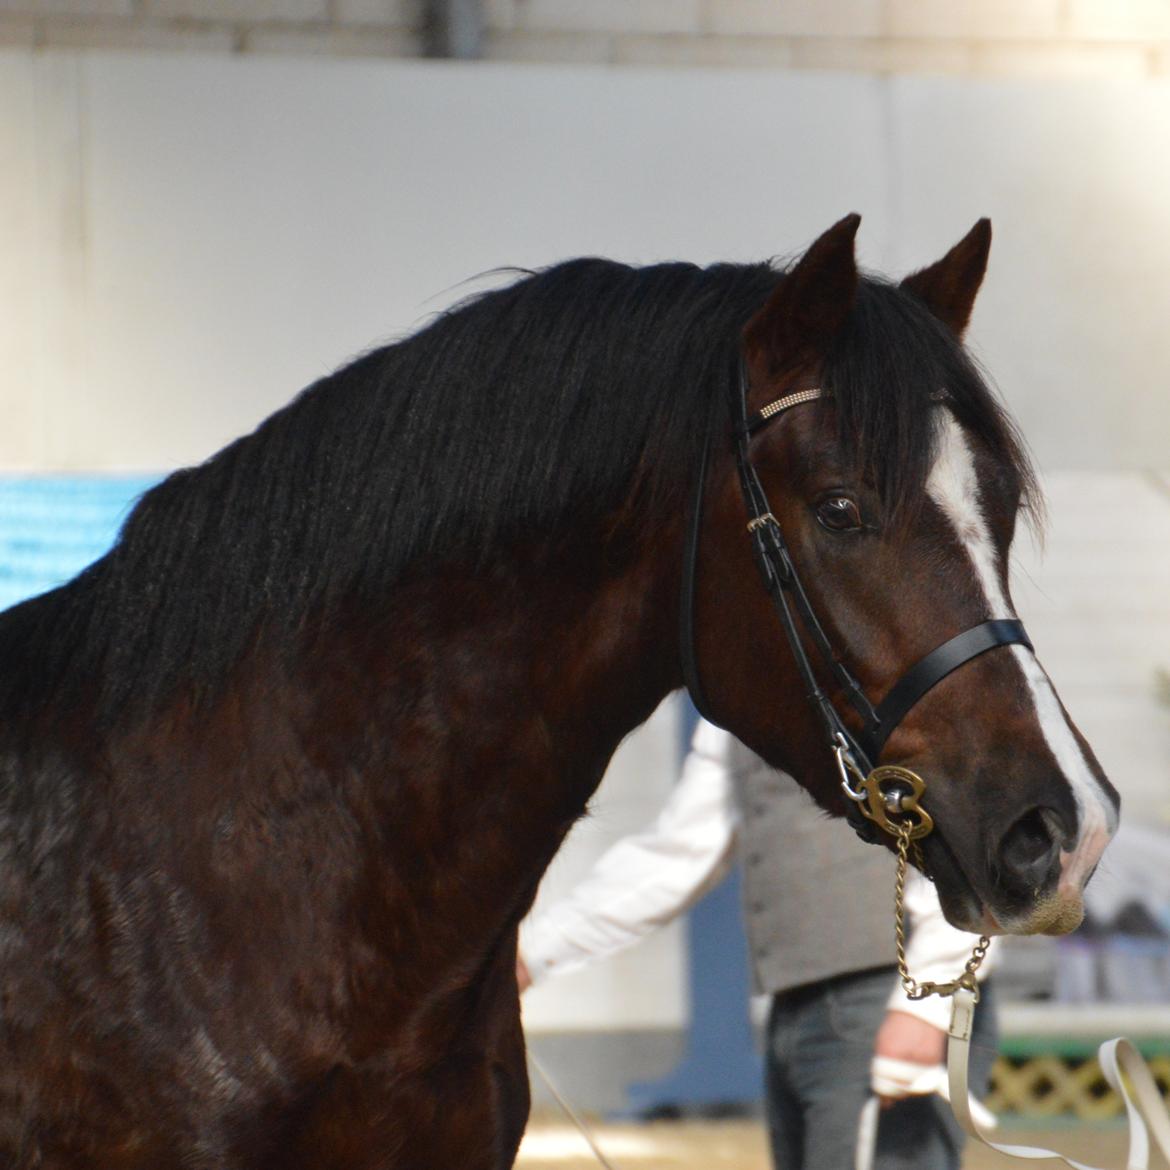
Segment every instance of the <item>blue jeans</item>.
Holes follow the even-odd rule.
[[[814,984],[775,996],[769,1017],[765,1055],[766,1107],[775,1170],[853,1170],[859,1111],[869,1096],[870,1066],[876,1034],[886,1012],[886,1003],[898,977],[893,967],[883,967]],[[963,1136],[941,1096],[935,1095],[903,1099],[881,1114],[875,1170],[959,1170]],[[996,1050],[994,997],[988,984],[983,984],[972,1043],[971,1087],[978,1097],[984,1095]]]

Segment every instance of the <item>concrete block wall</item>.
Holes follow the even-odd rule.
[[[483,0],[486,29],[482,55],[488,60],[666,66],[749,67],[984,76],[1155,76],[1170,73],[1170,4],[1162,0]],[[423,53],[424,0],[0,0],[0,45],[330,56],[413,57]]]

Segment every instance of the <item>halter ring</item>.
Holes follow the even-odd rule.
[[[876,767],[864,780],[865,803],[858,803],[862,814],[889,834],[898,836],[907,822],[901,818],[918,818],[909,831],[909,840],[918,840],[928,835],[934,828],[932,816],[920,805],[919,800],[925,789],[925,782],[914,772],[895,764]]]

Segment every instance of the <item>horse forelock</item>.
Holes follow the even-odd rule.
[[[822,383],[837,401],[838,437],[843,462],[858,469],[876,487],[890,523],[904,527],[911,524],[926,496],[926,484],[938,452],[940,414],[933,408],[943,400],[968,434],[997,460],[1001,475],[1010,481],[1025,513],[1037,522],[1042,514],[1042,495],[1023,442],[982,371],[951,330],[933,316],[923,303],[900,287],[869,276],[859,284],[854,309],[823,360]]]

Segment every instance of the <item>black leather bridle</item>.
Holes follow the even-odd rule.
[[[881,797],[891,812],[901,811],[896,792],[892,801],[876,787],[868,808],[860,783],[878,771],[895,772],[916,781],[913,774],[897,768],[874,769],[890,735],[911,709],[939,681],[970,660],[997,646],[1019,644],[1033,648],[1020,620],[987,620],[945,641],[910,667],[875,708],[848,669],[840,662],[811,605],[748,452],[750,436],[791,407],[826,396],[819,390],[800,391],[779,399],[749,417],[747,413],[747,376],[740,359],[731,397],[731,417],[737,467],[756,564],[781,623],[805,686],[807,698],[819,715],[840,772],[851,823],[864,838],[875,841],[874,820],[890,831],[875,803]],[[701,531],[704,490],[712,428],[708,426],[696,486],[686,545],[680,612],[680,651],[685,684],[700,715],[718,725],[710,710],[700,679],[694,642],[694,609],[698,546]],[[797,626],[796,614],[823,663],[861,719],[862,731],[851,733],[819,683]]]

